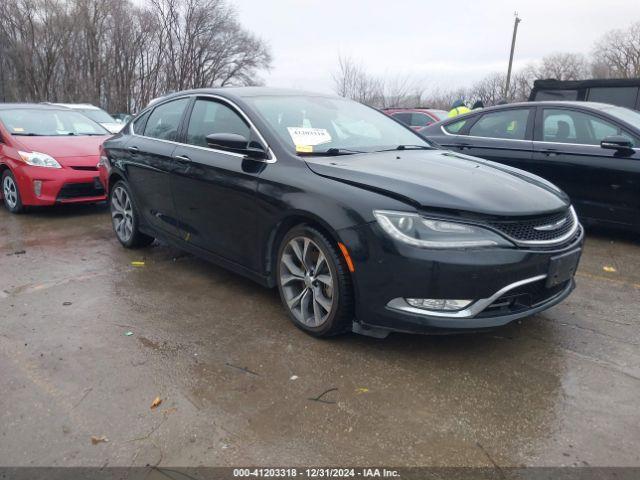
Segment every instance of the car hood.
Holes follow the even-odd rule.
[[[103,136],[40,136],[22,136],[14,137],[20,150],[44,153],[53,157],[63,166],[95,166],[100,152],[100,146],[109,136]]]
[[[566,208],[570,203],[566,195],[550,183],[536,176],[523,171],[477,158],[441,150],[412,150],[349,155],[338,157],[306,157],[307,166],[316,174],[385,194],[424,209],[452,210],[492,216],[522,216],[552,213]]]

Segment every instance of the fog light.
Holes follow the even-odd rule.
[[[38,180],[34,180],[33,183],[33,187],[35,195],[39,197],[41,194],[42,185],[42,181]]]
[[[413,307],[427,310],[442,311],[455,311],[464,309],[471,304],[474,300],[446,299],[431,299],[405,298],[406,302]]]

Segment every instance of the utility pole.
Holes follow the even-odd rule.
[[[505,88],[504,93],[504,100],[507,100],[510,86],[512,67],[513,60],[516,40],[518,25],[522,20],[518,17],[517,11],[513,14],[515,15],[513,31],[510,54]]]

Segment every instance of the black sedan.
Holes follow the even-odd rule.
[[[445,148],[516,167],[543,177],[558,186],[569,195],[581,219],[587,222],[640,231],[640,112],[612,105],[588,102],[528,102],[489,108],[426,127],[420,133]]]
[[[499,326],[553,306],[571,294],[584,235],[568,199],[560,190],[538,177],[460,154],[436,149],[406,126],[373,109],[338,97],[262,88],[227,88],[186,91],[169,95],[140,113],[123,131],[105,142],[101,160],[101,179],[108,188],[114,231],[124,247],[140,247],[158,238],[253,279],[266,287],[278,287],[286,311],[295,325],[316,337],[351,331],[382,337],[392,330],[414,332],[470,331]]]

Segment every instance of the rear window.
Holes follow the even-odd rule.
[[[635,107],[638,96],[639,87],[619,87],[615,88],[611,87],[600,87],[596,88],[590,88],[588,98],[589,101],[605,103],[631,108]]]
[[[155,108],[149,117],[144,130],[144,135],[150,137],[164,140],[175,141],[177,138],[179,128],[183,113],[189,101],[189,97],[176,100],[160,105]]]
[[[471,128],[469,132],[470,136],[519,140],[525,140],[527,124],[529,113],[529,109],[510,109],[508,110],[488,113],[483,115]]]
[[[539,101],[574,101],[578,99],[578,90],[537,90],[534,100]]]
[[[465,120],[461,120],[443,126],[444,130],[449,133],[454,134],[459,134],[460,130],[464,127],[468,120],[469,119],[463,119]]]

